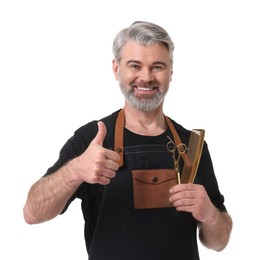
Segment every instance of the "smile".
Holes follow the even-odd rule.
[[[150,91],[154,90],[154,87],[147,88],[143,87],[136,87],[138,90],[143,91]]]

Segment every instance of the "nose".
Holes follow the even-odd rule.
[[[145,82],[149,82],[154,80],[154,78],[153,74],[151,70],[147,68],[144,68],[140,70],[139,78],[140,80]]]

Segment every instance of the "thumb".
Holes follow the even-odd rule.
[[[103,142],[107,133],[107,130],[105,124],[101,121],[99,121],[98,124],[98,130],[97,134],[93,140],[93,142],[102,146],[103,144]]]

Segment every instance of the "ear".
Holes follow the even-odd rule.
[[[171,68],[169,82],[173,81],[172,80],[173,70],[173,68]]]
[[[118,71],[119,73],[119,66],[116,60],[114,58],[112,61],[112,67],[115,77],[116,80],[119,80]]]

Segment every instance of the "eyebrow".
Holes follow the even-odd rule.
[[[129,65],[131,63],[137,63],[141,64],[141,62],[136,60],[128,60],[126,63],[126,65]]]
[[[143,64],[139,61],[137,60],[128,60],[126,63],[126,65],[129,65],[131,63]],[[157,65],[162,64],[160,65],[166,66],[166,63],[161,61],[156,61],[155,63],[154,61],[152,65],[156,65],[157,63]]]

